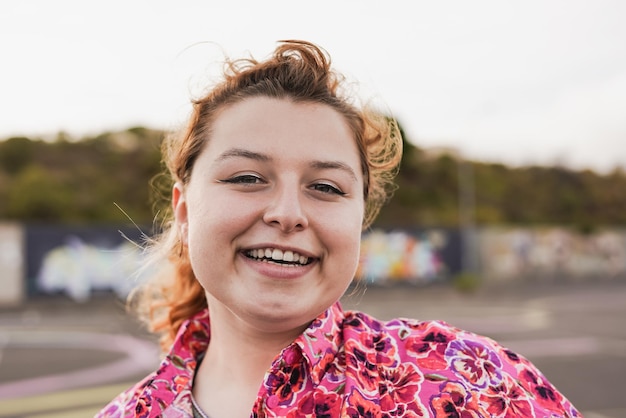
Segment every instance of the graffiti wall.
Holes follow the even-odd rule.
[[[361,256],[356,279],[375,284],[386,284],[403,282],[413,284],[422,284],[445,279],[460,270],[460,240],[458,232],[450,230],[435,229],[425,230],[373,230],[363,235],[361,246]]]
[[[78,301],[87,301],[94,291],[104,290],[114,292],[122,298],[145,278],[137,274],[144,258],[143,252],[138,246],[142,241],[141,232],[135,228],[95,227],[72,228],[57,226],[26,226],[26,247],[27,285],[28,295],[55,294],[63,293]],[[363,236],[360,261],[357,278],[373,284],[407,283],[420,284],[445,279],[460,270],[460,241],[458,232],[451,230],[427,229],[423,230],[370,231]]]
[[[137,228],[43,226],[2,224],[0,228],[0,266],[3,272],[0,281],[3,290],[0,304],[8,297],[15,301],[31,296],[50,294],[64,294],[78,301],[88,300],[94,292],[104,290],[125,297],[131,289],[144,280],[149,272],[139,273],[146,257],[140,247],[143,237]],[[479,230],[477,244],[480,261],[479,272],[486,282],[508,282],[516,280],[575,280],[626,277],[626,230],[608,230],[589,235],[583,235],[567,229],[554,227],[537,229],[511,228],[486,228]],[[462,251],[460,231],[452,229],[422,229],[384,230],[376,229],[363,234],[357,279],[372,284],[389,285],[401,283],[418,285],[447,280],[461,271]]]
[[[519,229],[505,229],[487,228],[480,232],[480,251],[483,276],[490,281],[508,281],[517,279],[530,280],[577,280],[599,278],[609,279],[626,275],[626,230],[607,230],[585,235],[563,228]]]
[[[111,291],[124,298],[143,278],[139,273],[144,254],[140,247],[142,240],[142,233],[135,228],[95,227],[72,228],[56,226],[27,226],[26,231],[26,247],[27,287],[29,295],[62,293],[78,301],[86,301],[94,291],[102,290]]]

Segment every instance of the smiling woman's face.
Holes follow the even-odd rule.
[[[296,102],[256,96],[222,109],[214,122],[207,144],[196,160],[189,183],[184,187],[175,185],[173,202],[176,220],[188,250],[194,273],[206,291],[213,321],[223,315],[263,332],[283,332],[302,328],[342,296],[353,277],[357,267],[364,208],[363,178],[357,145],[342,115],[328,105]]]

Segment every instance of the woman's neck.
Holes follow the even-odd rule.
[[[243,416],[249,416],[264,376],[270,367],[274,358],[300,335],[304,328],[277,333],[264,332],[251,326],[238,318],[229,310],[217,301],[209,299],[209,315],[211,323],[211,339],[204,357],[195,375],[193,391],[196,401],[209,416],[219,418],[227,411],[219,409],[225,405],[234,405],[231,401],[242,407]],[[238,416],[231,410],[227,416]]]
[[[247,371],[261,373],[261,378],[270,366],[272,361],[281,351],[295,340],[305,329],[306,325],[293,329],[283,330],[279,332],[271,332],[256,328],[237,317],[225,306],[213,299],[209,301],[209,316],[211,323],[211,337],[205,360],[209,360],[213,368],[220,369],[225,369],[229,372],[239,372],[234,377],[231,373],[231,379],[238,376],[245,377]]]

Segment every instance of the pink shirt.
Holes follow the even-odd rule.
[[[383,322],[359,312],[343,311],[338,302],[312,322],[305,332],[277,356],[264,378],[250,417],[460,417],[464,418],[493,417],[581,417],[577,411],[528,360],[502,347],[491,339],[458,329],[439,321],[422,321],[399,319]],[[157,371],[113,400],[95,417],[153,417],[192,418],[191,388],[198,359],[205,351],[210,340],[210,326],[206,309],[183,324],[171,350]]]

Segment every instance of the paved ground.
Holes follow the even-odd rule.
[[[448,287],[438,286],[419,288],[402,287],[358,289],[343,301],[346,308],[357,308],[384,319],[399,316],[426,319],[443,319],[457,326],[490,336],[512,349],[529,357],[588,418],[626,418],[626,324],[626,281],[606,281],[591,283],[538,283],[514,287],[484,289],[472,295],[461,294]],[[43,418],[89,417],[115,395],[156,367],[158,357],[154,341],[126,314],[119,300],[103,295],[86,304],[78,305],[61,298],[32,301],[20,308],[0,309],[0,417]]]

